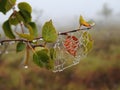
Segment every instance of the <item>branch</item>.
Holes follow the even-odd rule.
[[[88,27],[90,28],[84,28],[73,30],[65,32],[61,32],[57,35],[67,35],[69,33],[78,32],[76,31],[84,30],[88,30],[92,28],[93,27]]]
[[[7,40],[2,40],[0,41],[1,45],[5,42],[17,41],[28,42],[30,42],[28,40],[24,39],[5,39]]]
[[[5,42],[18,41],[25,42],[25,43],[29,42],[30,43],[34,41],[32,39],[32,41],[25,39],[8,39],[4,40],[1,40],[0,43],[1,45]],[[84,30],[88,30],[92,28],[92,27],[88,28],[83,28],[69,31],[63,32],[59,32],[58,35],[67,35],[69,33],[78,32],[76,31]],[[33,48],[38,46],[42,46],[43,48],[43,45],[33,45],[32,44]],[[43,38],[41,37],[37,37],[39,38],[35,38],[34,40],[39,40]]]

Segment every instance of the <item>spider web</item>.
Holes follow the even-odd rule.
[[[56,51],[56,58],[55,60],[53,72],[60,72],[77,64],[81,61],[80,60],[87,56],[89,50],[88,49],[88,45],[90,41],[91,37],[90,36],[89,31],[76,31],[78,32],[70,33],[67,35],[59,35],[59,37],[57,41],[54,46],[54,48]],[[66,44],[65,43],[68,38],[69,36],[69,39],[70,43],[66,43],[70,45],[66,46],[65,46]],[[76,41],[72,38],[70,37],[74,37],[73,36],[77,38]],[[75,56],[74,54],[70,52],[71,49],[74,53],[75,51]],[[74,46],[76,46],[74,49],[73,47],[73,44],[77,44],[75,45]]]

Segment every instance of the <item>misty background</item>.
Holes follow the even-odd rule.
[[[82,15],[86,20],[90,20],[92,19],[96,24],[89,32],[91,35],[94,42],[93,48],[86,58],[82,59],[79,64],[67,69],[62,72],[54,73],[51,71],[39,67],[33,63],[31,54],[29,62],[29,67],[28,69],[24,69],[21,64],[23,61],[24,55],[25,55],[24,51],[19,53],[16,53],[16,44],[5,43],[5,45],[0,46],[0,90],[120,90],[120,0],[17,0],[17,3],[24,1],[29,2],[33,9],[32,17],[33,15],[33,21],[35,21],[40,31],[44,23],[49,20],[52,19],[55,26],[58,31],[67,31],[71,30],[76,29],[79,27],[79,16]],[[13,12],[9,11],[6,16],[1,13],[0,14],[0,32],[2,32],[2,24],[8,17],[8,16]],[[2,36],[4,36],[3,33]],[[3,39],[2,37],[1,40]]]
[[[78,24],[79,17],[80,15],[85,16],[83,17],[87,19],[91,19],[93,20],[97,23],[98,22],[104,23],[105,20],[106,22],[106,18],[110,18],[108,19],[112,22],[111,20],[118,21],[120,20],[119,18],[120,16],[120,4],[119,6],[120,1],[118,0],[89,0],[91,1],[85,0],[34,0],[36,1],[30,0],[26,0],[32,7],[33,8],[33,12],[32,17],[33,15],[33,20],[37,20],[38,24],[43,25],[45,21],[52,19],[58,31],[59,30],[65,30],[72,28],[70,29],[78,28],[79,25]],[[6,16],[1,13],[0,14],[0,23],[3,23],[4,20],[8,18],[8,17],[11,13],[11,10]],[[17,0],[17,3],[24,1],[25,0]],[[40,28],[39,26],[38,28]]]

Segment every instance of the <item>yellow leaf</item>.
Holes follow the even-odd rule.
[[[92,26],[90,24],[86,22],[82,16],[80,16],[79,23],[81,27],[82,25],[89,28]]]

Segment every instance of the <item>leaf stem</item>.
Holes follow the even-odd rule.
[[[24,33],[23,25],[20,21],[20,25],[22,33]]]
[[[29,57],[30,53],[29,50],[29,46],[27,44],[26,49],[26,54],[24,64],[24,66],[28,66]]]

